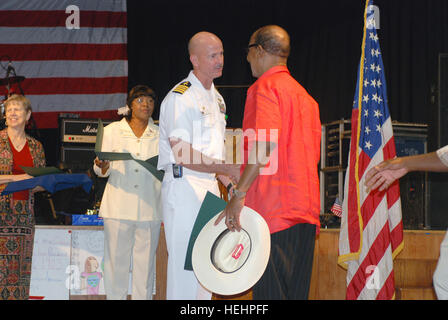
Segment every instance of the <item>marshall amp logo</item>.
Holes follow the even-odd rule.
[[[85,143],[94,144],[96,140],[96,136],[98,129],[98,119],[61,119],[61,139],[63,143]],[[106,125],[113,121],[103,120],[103,124]]]
[[[82,131],[82,132],[87,134],[92,133],[94,133],[96,135],[98,130],[96,126],[96,129],[95,127],[91,127],[90,123],[89,125],[86,126]]]

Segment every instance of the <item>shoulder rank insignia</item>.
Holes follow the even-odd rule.
[[[183,94],[191,85],[192,84],[188,81],[185,81],[181,83],[172,91],[181,94]]]

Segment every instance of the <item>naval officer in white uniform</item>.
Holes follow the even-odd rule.
[[[221,76],[223,67],[223,46],[221,40],[214,34],[207,32],[199,32],[190,39],[188,46],[190,58],[193,68],[188,77],[173,87],[162,102],[160,112],[159,123],[160,133],[158,169],[166,171],[162,185],[162,210],[168,254],[167,283],[167,299],[185,300],[202,299],[211,299],[211,293],[200,285],[192,271],[184,270],[185,257],[191,232],[197,215],[205,195],[209,191],[219,196],[216,174],[226,175],[239,180],[239,165],[224,164],[225,156],[225,101],[214,87],[213,80]]]

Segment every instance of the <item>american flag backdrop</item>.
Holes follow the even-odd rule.
[[[76,112],[84,118],[91,118],[116,116],[116,110],[125,105],[128,75],[127,56],[127,23],[126,0],[2,0],[0,4],[0,55],[1,59],[0,78],[7,76],[5,69],[9,60],[16,71],[16,75],[26,77],[21,86],[25,95],[30,99],[33,110],[33,116],[39,128],[56,128],[59,113]],[[5,96],[6,86],[0,86],[0,95]],[[13,92],[19,93],[18,84],[13,84]]]
[[[388,110],[387,101],[386,84],[378,37],[375,26],[374,13],[371,0],[367,0],[364,17],[364,31],[357,85],[352,112],[351,142],[348,166],[345,179],[339,246],[338,263],[347,269],[347,284],[346,299],[393,299],[395,295],[393,264],[393,258],[403,249],[403,233],[399,185],[397,180],[387,191],[380,192],[376,190],[367,193],[364,184],[365,174],[371,168],[384,160],[395,157],[395,145],[392,128],[391,118]]]

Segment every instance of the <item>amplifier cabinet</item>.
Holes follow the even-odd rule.
[[[98,119],[68,119],[62,118],[60,123],[61,133],[61,142],[65,144],[81,143],[82,144],[94,144],[96,140],[96,136],[98,128]],[[111,120],[103,120],[103,124],[106,125],[112,122]]]
[[[94,149],[94,145],[82,146],[63,145],[61,148],[61,161],[69,168],[74,172],[84,172],[93,166],[93,161],[96,156]]]

